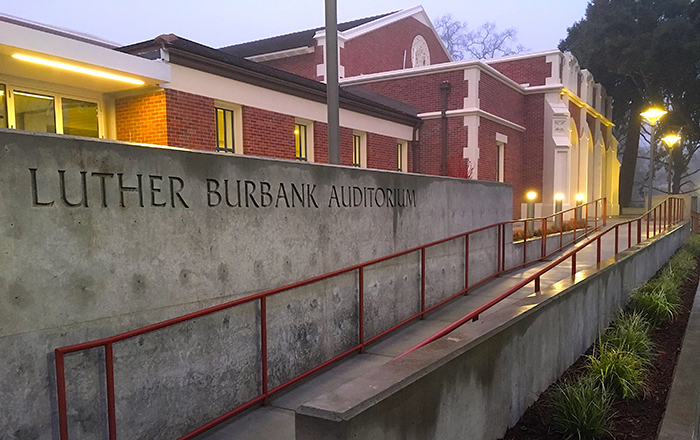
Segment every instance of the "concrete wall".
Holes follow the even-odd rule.
[[[57,427],[53,350],[58,347],[103,337],[354,264],[510,218],[512,193],[509,185],[226,155],[0,130],[0,349],[4,355],[0,368],[0,439],[56,439]],[[139,439],[175,438],[256,395],[261,390],[259,306],[254,302],[114,345],[118,430],[120,438]],[[357,343],[357,273],[352,273],[272,297],[268,303],[270,388]],[[416,311],[420,256],[415,253],[369,268],[365,275],[367,338]],[[99,349],[66,356],[67,386],[71,439],[103,439],[106,427],[103,352]],[[442,277],[443,269],[460,273],[459,243],[448,243],[427,254],[427,282],[430,302],[438,300],[460,283]],[[485,234],[472,240],[471,250],[492,256],[496,238]],[[391,189],[393,206],[387,206],[386,189]],[[481,270],[476,259],[470,262],[470,270]]]
[[[632,289],[646,282],[688,237],[689,228],[686,223],[667,234],[641,244],[603,262],[598,268],[592,267],[545,290],[454,331],[450,335],[402,358],[385,364],[373,371],[303,405],[296,412],[296,440],[385,439],[418,440],[470,438],[487,440],[500,438],[509,426],[514,425],[529,405],[575,361],[593,342],[627,300]]]

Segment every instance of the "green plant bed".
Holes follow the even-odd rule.
[[[634,292],[628,307],[617,316],[609,328],[601,334],[599,339],[562,377],[559,382],[550,386],[526,412],[516,426],[508,430],[504,439],[511,440],[575,439],[654,439],[663,413],[677,356],[698,282],[697,264],[700,253],[700,236],[695,236],[674,255],[652,280]]]

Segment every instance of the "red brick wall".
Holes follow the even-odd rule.
[[[296,155],[295,150],[295,139],[294,134],[295,118],[292,116],[264,110],[252,107],[245,106],[242,108],[244,151],[245,155],[263,156],[294,160]]]
[[[317,76],[317,65],[323,64],[323,46],[317,46],[314,53],[300,55],[274,60],[266,61],[262,63],[269,66],[315,80],[320,80],[323,78]]]
[[[120,98],[115,101],[116,129],[117,140],[161,145],[168,145],[168,139],[166,117],[166,95],[164,91],[159,91],[142,95]]]
[[[404,51],[406,55],[406,68],[412,68],[411,49],[414,38],[419,34],[426,40],[429,50],[431,64],[448,62],[449,58],[438,39],[430,28],[413,17],[409,17],[346,42],[340,53],[340,64],[345,67],[345,76],[348,77],[364,74],[404,69]]]
[[[367,133],[367,168],[393,171],[397,171],[398,167],[398,143],[397,139],[373,133]]]
[[[528,83],[532,86],[545,85],[546,78],[551,76],[552,62],[547,63],[545,56],[536,57],[495,63],[489,63],[489,65],[513,80],[520,84]]]
[[[541,202],[541,198],[543,182],[544,126],[544,94],[538,94],[525,96],[525,126],[528,128],[524,135],[521,172],[523,188],[519,194],[514,191],[514,205],[518,206],[525,201],[525,193],[532,190],[538,192],[538,197],[537,202]]]
[[[508,136],[508,142],[505,147],[504,168],[504,181],[513,185],[514,204],[513,211],[514,218],[520,218],[520,195],[524,193],[522,168],[523,160],[523,133],[481,117],[479,128],[478,142],[480,151],[478,173],[478,180],[497,181],[497,163],[498,155],[497,151],[496,132]]]
[[[441,110],[440,92],[439,88],[441,83],[448,81],[452,86],[448,101],[448,109],[461,109],[464,105],[463,99],[468,96],[468,81],[464,81],[464,70],[450,71],[416,77],[394,79],[362,85],[363,87],[386,96],[406,103],[418,108],[422,112],[432,112]]]
[[[216,151],[216,120],[214,100],[210,98],[170,89],[165,89],[166,100],[168,145],[174,147]]]
[[[433,119],[425,121],[420,131],[420,142],[417,157],[417,163],[413,164],[415,172],[434,175],[440,175],[441,168],[442,146],[442,138],[441,131],[442,123],[441,119]],[[448,136],[447,151],[448,175],[455,177],[467,177],[467,168],[466,161],[463,157],[463,148],[467,146],[467,129],[464,125],[462,117],[448,118]]]
[[[479,87],[479,94],[480,108],[485,111],[493,114],[523,126],[524,114],[524,102],[525,98],[523,94],[509,87],[488,74],[482,71],[480,78]]]

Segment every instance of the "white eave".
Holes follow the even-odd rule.
[[[15,77],[55,82],[105,92],[112,92],[133,89],[138,86],[106,79],[91,77],[84,74],[58,70],[54,68],[29,63],[13,59],[12,54],[19,53],[103,71],[142,80],[147,85],[155,85],[170,81],[170,66],[166,63],[147,59],[124,53],[96,44],[4,21],[0,21],[0,73]]]

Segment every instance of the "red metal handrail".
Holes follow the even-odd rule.
[[[262,374],[261,394],[198,428],[182,436],[177,440],[188,440],[260,402],[267,404],[269,397],[340,359],[355,352],[363,352],[365,347],[415,319],[422,319],[429,312],[491,279],[505,273],[546,257],[546,232],[549,219],[559,216],[561,220],[566,212],[585,208],[587,216],[589,204],[600,204],[606,213],[606,199],[602,198],[546,217],[515,220],[489,225],[409,249],[300,281],[170,319],[105,338],[62,347],[55,349],[59,426],[60,440],[68,440],[67,400],[64,355],[71,353],[101,347],[105,349],[106,379],[109,440],[116,440],[116,415],[113,352],[113,344],[131,338],[237,306],[255,301],[260,301],[261,368]],[[266,313],[267,297],[354,271],[358,271],[358,337],[359,343],[350,349],[271,389],[268,388],[267,319]],[[420,252],[421,265],[420,312],[365,340],[364,327],[364,271],[366,267],[415,252]],[[426,248],[461,238],[465,239],[465,262],[464,289],[430,306],[425,306]],[[505,250],[507,225],[523,222],[525,229],[528,222],[541,222],[543,229],[541,256],[529,261],[526,256],[527,238],[523,244],[523,263],[506,268]],[[469,285],[469,237],[474,234],[495,228],[497,238],[497,258],[496,271]],[[587,219],[582,237],[589,234]],[[598,221],[596,217],[591,233],[598,229]],[[560,230],[560,246],[555,252],[563,248],[562,232]],[[573,243],[576,239],[577,224],[573,231]]]
[[[684,206],[684,198],[670,197],[640,216],[639,218],[619,223],[595,236],[583,242],[578,246],[564,254],[531,276],[518,283],[507,291],[471,312],[452,324],[448,326],[396,357],[399,358],[445,336],[469,321],[476,321],[482,313],[500,302],[533,281],[535,285],[535,292],[540,292],[541,276],[564,261],[571,257],[572,261],[572,268],[571,275],[574,276],[576,272],[576,256],[580,251],[593,242],[597,242],[597,265],[601,260],[601,237],[613,230],[615,234],[615,254],[619,252],[618,245],[619,228],[624,225],[628,225],[628,231],[631,232],[631,224],[637,222],[637,246],[641,241],[641,221],[645,216],[647,220],[647,240],[649,236],[649,229],[650,217],[653,213],[653,221],[655,226],[657,216],[664,212],[671,212],[663,218],[663,225],[666,230],[683,220]],[[662,225],[660,220],[659,225],[659,234]],[[631,247],[630,239],[628,238],[629,247]],[[656,235],[656,227],[653,234]]]

